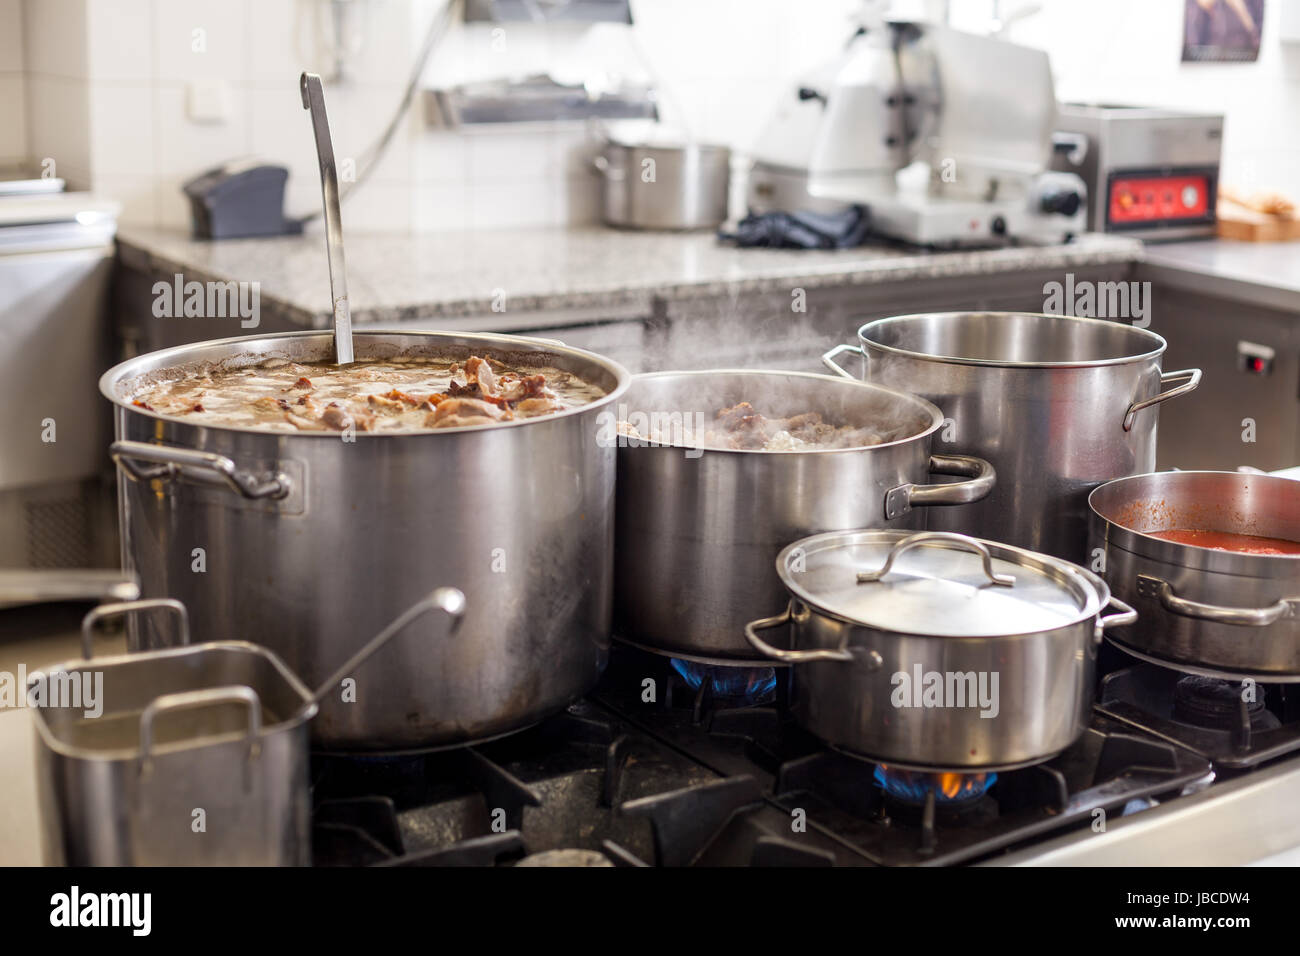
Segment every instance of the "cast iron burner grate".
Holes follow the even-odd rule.
[[[785,819],[762,802],[758,782],[748,774],[722,777],[661,743],[640,733],[593,702],[582,701],[535,728],[481,746],[426,754],[372,757],[313,755],[313,853],[315,865],[433,866],[450,865],[485,866],[516,865],[556,851],[589,859],[596,852],[617,866],[752,865],[830,865],[834,860],[834,841],[820,837],[798,844],[782,840],[778,826]]]
[[[475,747],[425,754],[365,757],[313,755],[314,857],[317,865],[510,865],[556,851],[592,861],[594,853],[619,866],[743,865],[747,866],[934,865],[976,861],[1024,845],[1049,832],[1092,824],[1097,809],[1116,815],[1196,788],[1210,779],[1210,763],[1185,749],[1123,732],[1123,726],[1100,715],[1077,744],[1047,764],[1000,773],[968,806],[940,806],[932,793],[918,804],[887,799],[875,779],[877,764],[829,749],[794,723],[787,712],[789,669],[778,669],[770,700],[761,703],[715,694],[711,680],[692,687],[666,658],[620,646],[595,694],[532,729]]]
[[[1206,729],[1231,731],[1239,727],[1260,730],[1275,729],[1281,722],[1266,709],[1262,695],[1245,693],[1240,685],[1226,680],[1198,675],[1188,675],[1178,679],[1174,686],[1173,699],[1173,718],[1179,722]]]
[[[1259,684],[1249,681],[1232,681],[1190,675],[1146,662],[1109,673],[1103,680],[1096,709],[1107,716],[1199,754],[1224,770],[1245,769],[1300,750],[1300,688],[1292,684]]]
[[[1097,809],[1114,815],[1173,796],[1209,780],[1211,765],[1186,750],[1123,732],[1123,726],[1100,717],[1073,747],[1046,764],[998,774],[990,789],[966,808],[906,805],[886,799],[875,779],[877,764],[829,749],[795,724],[787,713],[789,670],[778,671],[777,703],[770,707],[717,707],[692,695],[654,655],[619,647],[595,698],[629,723],[723,775],[748,774],[763,785],[765,800],[778,810],[787,839],[799,840],[791,831],[792,819],[806,819],[807,831],[827,834],[849,852],[837,854],[836,863],[853,862],[882,865],[929,865],[968,862],[1029,841],[1050,831],[1093,823]],[[641,691],[649,682],[670,692],[648,702]]]
[[[1077,743],[1049,762],[1017,770],[1000,772],[985,794],[965,805],[940,805],[933,789],[920,807],[887,797],[881,788],[871,786],[878,765],[840,752],[824,751],[782,766],[775,788],[777,802],[788,808],[804,807],[809,817],[851,843],[872,862],[883,865],[947,865],[972,861],[1025,844],[1051,831],[1094,823],[1098,812],[1121,815],[1181,794],[1209,780],[1211,765],[1191,753],[1165,743],[1126,734],[1113,722],[1096,717]]]

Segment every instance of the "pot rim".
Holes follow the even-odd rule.
[[[790,595],[820,615],[849,625],[888,634],[929,639],[945,642],[984,643],[1036,638],[1057,634],[1098,618],[1111,600],[1109,587],[1102,578],[1064,559],[995,541],[979,538],[973,539],[986,546],[995,558],[1011,554],[1069,579],[1086,594],[1085,606],[1077,612],[1074,618],[1049,628],[984,635],[936,635],[931,632],[912,630],[897,626],[885,626],[846,616],[830,610],[810,593],[792,581],[787,565],[790,554],[799,549],[808,555],[813,549],[808,546],[835,540],[843,542],[870,540],[898,542],[921,532],[889,529],[866,529],[854,531],[831,531],[805,537],[786,546],[775,559],[777,573]]]
[[[1042,313],[995,311],[912,313],[875,319],[860,326],[857,333],[862,350],[871,349],[920,361],[938,364],[953,364],[977,367],[1019,369],[1086,369],[1136,364],[1160,358],[1167,349],[1167,341],[1156,332],[1105,319]],[[1134,355],[1106,359],[1077,361],[1039,361],[1029,362],[983,359],[925,353],[875,342],[868,337],[868,330],[888,324],[939,316],[960,316],[965,315],[984,315],[1002,317],[1020,317],[1121,327],[1148,337],[1156,345],[1152,350]]]
[[[520,345],[522,351],[541,351],[557,355],[580,357],[603,368],[614,376],[616,383],[612,390],[589,403],[554,413],[490,424],[438,429],[417,429],[388,432],[357,431],[354,437],[360,440],[387,440],[434,435],[457,435],[481,432],[490,432],[576,417],[601,407],[624,394],[631,384],[632,374],[618,362],[595,353],[544,338],[497,333],[368,328],[353,332],[354,340],[375,336],[397,336],[417,338],[481,341],[485,348],[506,349],[511,345]],[[303,339],[333,340],[331,331],[302,330],[256,336],[237,336],[185,344],[145,353],[119,363],[103,373],[98,382],[100,393],[117,407],[140,416],[191,428],[260,435],[276,438],[337,439],[340,433],[335,431],[279,431],[242,425],[220,425],[189,420],[148,410],[129,404],[116,394],[114,386],[143,371],[136,367],[147,362],[157,368],[184,364],[184,359],[175,362],[159,361],[190,355],[201,349],[228,348],[252,352],[274,346],[276,342]]]
[[[214,641],[163,649],[68,660],[37,670],[47,676],[81,670],[128,666],[145,661],[196,655],[205,651],[222,650],[254,654],[268,661],[277,674],[302,701],[302,706],[291,716],[260,728],[257,738],[262,739],[293,731],[308,723],[317,715],[319,708],[310,691],[280,657],[268,648],[245,641]],[[122,764],[137,761],[140,757],[138,744],[128,747],[98,750],[70,745],[55,736],[43,716],[44,707],[32,707],[32,717],[43,745],[52,752],[74,760],[107,764]],[[152,753],[159,758],[247,738],[247,733],[231,732],[198,742],[175,742],[155,747]]]
[[[1121,488],[1128,484],[1138,484],[1155,476],[1161,476],[1161,481],[1188,482],[1199,476],[1231,476],[1228,481],[1296,482],[1296,493],[1300,495],[1300,481],[1275,475],[1257,475],[1238,472],[1202,470],[1154,472],[1112,479],[1093,489],[1087,499],[1091,519],[1103,522],[1106,529],[1104,544],[1159,562],[1208,572],[1234,574],[1240,576],[1268,576],[1292,564],[1298,565],[1293,569],[1300,574],[1300,554],[1265,555],[1236,552],[1165,540],[1126,526],[1100,510],[1095,500],[1106,488]],[[1137,500],[1130,495],[1128,502]]]
[[[606,146],[611,147],[632,150],[663,152],[672,154],[707,153],[714,153],[730,157],[731,147],[718,143],[698,142],[656,143],[638,140],[634,138],[620,139],[613,136],[606,136]]]
[[[935,404],[920,396],[894,388],[860,380],[816,373],[763,369],[742,369],[720,368],[692,370],[663,370],[632,375],[631,382],[673,376],[708,376],[735,375],[759,378],[778,376],[823,381],[837,387],[863,388],[878,393],[885,393],[916,404],[930,415],[931,423],[927,428],[912,435],[889,442],[857,447],[768,450],[701,447],[702,451],[711,454],[775,456],[796,456],[853,454],[900,446],[931,436],[942,426],[945,417]],[[637,449],[654,448],[679,452],[696,446],[661,444],[636,445]]]

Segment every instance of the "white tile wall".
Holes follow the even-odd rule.
[[[85,79],[88,75],[87,40],[87,0],[23,0],[22,9],[25,68],[29,73],[43,75]]]
[[[156,66],[152,17],[153,0],[91,0],[86,7],[86,31],[89,60],[87,73],[96,84],[129,82],[148,86],[155,76]]]
[[[9,165],[24,161],[28,155],[26,124],[26,92],[24,67],[21,0],[0,0],[0,165]]]
[[[289,212],[316,210],[321,197],[309,121],[298,100],[297,76],[304,67],[326,76],[329,113],[338,157],[357,159],[378,135],[399,97],[430,18],[447,0],[359,0],[349,8],[363,40],[344,80],[334,81],[329,4],[321,0],[0,0],[0,160],[12,153],[56,157],[60,172],[124,200],[127,220],[185,227],[189,214],[178,187],[187,178],[223,160],[251,154],[290,166]],[[860,0],[634,0],[635,28],[473,24],[452,32],[423,77],[430,84],[545,70],[576,80],[595,70],[653,78],[662,90],[665,119],[743,152],[757,138],[774,102],[798,76],[821,64],[842,47]],[[1300,196],[1300,44],[1283,45],[1275,35],[1275,3],[1267,4],[1261,62],[1251,65],[1180,65],[1182,0],[1043,0],[1043,11],[1015,26],[1013,37],[1049,49],[1063,98],[1120,99],[1226,110],[1225,177],[1245,188],[1279,187]],[[349,199],[344,215],[350,229],[446,230],[596,221],[599,214],[599,183],[588,168],[598,140],[583,127],[551,126],[452,132],[425,128],[418,101],[371,181]],[[228,83],[231,114],[220,123],[197,123],[186,115],[187,84],[200,78]],[[982,26],[992,3],[966,0],[959,7],[974,29]]]
[[[1278,35],[1280,5],[1297,1],[1266,2],[1259,59],[1256,63],[1180,63],[1183,22],[1183,0],[1092,0],[1083,4],[1067,0],[1045,0],[1042,12],[1011,27],[1014,39],[1047,49],[1052,58],[1059,99],[1091,100],[1222,111],[1226,114],[1222,180],[1243,190],[1278,189],[1300,201],[1300,43],[1282,43]]]
[[[22,22],[22,0],[0,0],[0,72],[8,73],[15,72],[21,73],[24,69]]]
[[[26,79],[28,152],[37,164],[51,158],[55,164],[55,174],[67,180],[71,188],[88,188],[92,181],[92,159],[90,147],[90,91],[84,80],[29,72]]]
[[[17,71],[0,71],[0,165],[15,165],[28,159],[26,127],[26,92],[24,74]]]

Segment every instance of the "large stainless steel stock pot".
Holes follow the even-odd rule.
[[[138,573],[145,595],[177,597],[189,608],[199,642],[245,635],[273,649],[308,685],[316,686],[356,643],[435,586],[452,585],[466,594],[468,610],[457,637],[434,643],[413,636],[383,650],[356,680],[354,703],[328,697],[312,727],[315,744],[329,750],[423,749],[489,738],[529,725],[581,695],[595,683],[607,658],[611,608],[615,448],[600,440],[597,418],[624,393],[631,376],[615,362],[558,343],[511,336],[429,332],[357,332],[354,337],[357,360],[412,354],[532,358],[600,385],[608,394],[591,404],[553,414],[485,426],[410,433],[356,433],[351,442],[328,432],[285,433],[192,424],[132,406],[122,398],[125,385],[140,375],[196,361],[333,360],[330,334],[309,332],[208,342],[150,353],[120,364],[101,378],[100,389],[114,404],[124,564]],[[411,627],[432,634],[428,621]]]
[[[791,709],[806,728],[836,747],[895,766],[932,770],[999,770],[1041,761],[1068,747],[1085,728],[1093,698],[1097,648],[1105,628],[1135,620],[1137,614],[1112,597],[1101,578],[1060,559],[953,533],[873,530],[822,534],[791,543],[777,558],[776,568],[792,598],[782,614],[749,623],[746,638],[770,659],[793,664]],[[761,630],[782,626],[792,621],[793,647],[775,648],[758,635]],[[1101,616],[1109,603],[1121,608],[1119,614]]]
[[[1092,520],[1090,540],[1111,589],[1140,610],[1142,626],[1118,630],[1111,639],[1126,649],[1193,673],[1253,676],[1265,681],[1300,681],[1300,554],[1249,554],[1159,539],[1152,533],[1174,529],[1223,532],[1300,541],[1300,481],[1281,477],[1230,472],[1169,472],[1135,476],[1110,482],[1094,490],[1089,498]]]
[[[931,528],[969,533],[1081,562],[1087,533],[1087,494],[1101,482],[1155,469],[1158,404],[1197,388],[1201,370],[1160,371],[1166,340],[1151,331],[1112,321],[1026,313],[960,312],[908,315],[869,322],[858,330],[859,346],[840,345],[826,354],[824,362],[841,375],[858,378],[835,362],[838,355],[854,351],[862,356],[862,377],[871,382],[913,392],[937,404],[949,422],[940,434],[945,450],[987,458],[998,471],[998,488],[979,505],[934,516]],[[1164,392],[1161,387],[1178,380],[1186,381]]]
[[[616,586],[616,633],[624,639],[649,648],[703,658],[753,659],[755,654],[744,638],[744,625],[755,617],[775,614],[785,603],[785,593],[772,561],[789,541],[820,531],[875,527],[924,529],[927,514],[943,504],[966,507],[988,494],[996,479],[990,464],[975,457],[932,453],[932,440],[943,419],[936,407],[923,399],[890,389],[820,375],[775,371],[711,370],[637,375],[618,414],[625,418],[658,413],[712,422],[718,410],[746,401],[758,405],[766,416],[791,416],[815,410],[834,422],[876,425],[904,436],[874,446],[776,451],[676,447],[623,442],[618,454]],[[959,476],[961,481],[938,485],[930,475]]]

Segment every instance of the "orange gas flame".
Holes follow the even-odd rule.
[[[980,795],[987,789],[988,774],[983,772],[968,773],[946,772],[930,773],[899,769],[893,769],[881,763],[880,768],[886,775],[894,778],[907,785],[909,789],[933,789],[944,798],[951,800]]]

